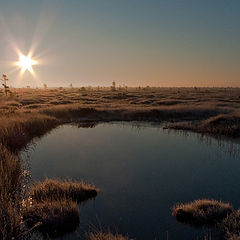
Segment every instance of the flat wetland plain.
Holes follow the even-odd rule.
[[[46,118],[53,124],[55,118],[55,124],[60,124],[60,122],[69,122],[77,120],[96,121],[112,121],[116,120],[127,121],[147,121],[168,122],[167,127],[178,129],[185,129],[210,134],[216,136],[238,137],[240,134],[239,128],[240,124],[240,113],[239,109],[240,97],[240,88],[136,88],[131,88],[112,91],[106,88],[82,89],[83,88],[61,89],[57,88],[44,90],[34,89],[13,89],[13,96],[5,98],[2,93],[0,100],[0,111],[2,119],[0,126],[4,128],[4,118],[7,118],[8,123],[12,121],[17,125],[17,121],[23,118],[25,122],[29,118],[33,121]]]
[[[240,113],[239,109],[240,97],[240,88],[234,88],[125,88],[113,90],[109,88],[92,88],[67,88],[33,89],[11,89],[12,94],[6,97],[0,92],[0,155],[1,159],[0,172],[0,239],[24,239],[30,231],[24,227],[21,220],[27,208],[28,202],[26,198],[26,190],[23,190],[24,182],[24,171],[21,161],[18,156],[19,151],[25,148],[34,139],[43,135],[61,124],[76,122],[80,123],[93,122],[124,121],[142,121],[162,123],[165,129],[178,129],[192,131],[213,136],[217,138],[236,138],[240,136]],[[104,233],[93,233],[88,235],[88,239],[124,239],[120,234],[118,238],[110,237],[111,233],[104,235]],[[75,202],[70,207],[67,201],[68,208],[64,209],[66,216],[75,212]],[[59,212],[58,204],[47,202],[48,206],[53,205]],[[63,183],[56,182],[62,192]],[[50,210],[43,205],[42,212]],[[38,222],[32,226],[33,229],[38,227]],[[60,197],[56,201],[66,201]],[[81,191],[85,187],[81,184]],[[23,200],[27,203],[23,206]]]

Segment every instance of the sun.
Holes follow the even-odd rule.
[[[15,64],[21,68],[21,72],[22,74],[27,70],[31,73],[33,73],[33,69],[32,66],[37,64],[37,62],[36,61],[32,59],[32,55],[30,54],[29,54],[26,56],[21,53],[19,53],[19,61]]]
[[[24,73],[29,72],[32,77],[31,79],[38,85],[36,86],[42,86],[42,82],[41,81],[38,77],[36,73],[33,68],[34,65],[40,65],[42,64],[42,60],[37,57],[34,53],[33,49],[29,50],[27,55],[24,55],[16,46],[16,53],[18,57],[18,61],[11,62],[14,66],[13,70],[14,69],[15,71],[16,67],[20,69],[18,76],[15,83],[16,86],[20,84],[23,80],[24,79],[26,79],[26,76],[24,76]],[[34,58],[31,56],[35,56]]]

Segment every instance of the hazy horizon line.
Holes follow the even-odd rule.
[[[240,86],[129,86],[125,85],[120,87],[118,86],[114,89],[118,90],[121,89],[137,89],[142,88],[140,89],[147,88],[217,88],[225,89],[230,88],[240,88]],[[83,88],[87,89],[92,88],[106,88],[111,89],[112,86],[106,86],[102,85],[96,86],[87,85],[84,85],[80,86],[71,86],[73,87],[67,86],[47,86],[46,90],[47,89],[66,88],[70,89],[79,88]],[[26,86],[18,87],[10,86],[10,88],[19,89],[46,89],[42,86],[40,87]],[[4,87],[0,87],[2,90],[3,88]]]

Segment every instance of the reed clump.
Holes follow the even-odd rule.
[[[60,121],[55,118],[37,113],[32,114],[17,114],[9,116],[0,117],[0,143],[2,144],[12,152],[16,152],[27,145],[33,138],[41,136],[58,125]]]
[[[203,121],[199,127],[202,133],[203,132],[210,133],[214,135],[218,135],[235,137],[239,137],[240,135],[240,117],[236,115],[227,115],[221,114],[214,117],[212,117]]]
[[[97,196],[98,190],[94,185],[86,184],[82,182],[75,182],[71,180],[50,179],[46,178],[43,182],[38,182],[36,183],[31,187],[30,194],[33,200],[33,202],[38,202],[36,203],[47,201],[56,201],[66,199],[72,199],[70,200],[75,201],[78,203],[94,198]]]
[[[172,213],[175,218],[180,222],[186,224],[196,226],[208,226],[214,225],[220,222],[230,214],[234,212],[233,208],[229,203],[225,203],[220,201],[205,199],[201,199],[185,204],[181,203],[174,206],[172,210]]]
[[[11,239],[22,234],[25,230],[21,220],[21,202],[23,198],[23,189],[22,183],[23,175],[20,161],[18,157],[9,152],[5,147],[0,144],[0,239]]]
[[[207,118],[198,122],[192,121],[194,122],[180,123],[174,123],[169,125],[168,127],[172,129],[181,130],[187,130],[196,132],[203,133],[215,136],[226,136],[230,137],[235,138],[240,136],[240,116],[238,115],[233,115],[219,114],[219,115]]]
[[[98,191],[95,186],[81,182],[74,182],[70,180],[50,179],[46,178],[43,182],[38,182],[33,185],[30,189],[29,194],[29,198],[25,205],[25,209],[23,213],[23,219],[26,224],[28,228],[34,228],[34,231],[40,231],[44,236],[57,237],[76,230],[80,222],[79,215],[78,203],[96,197]]]
[[[22,223],[21,213],[21,209],[16,201],[16,200],[9,199],[1,193],[0,206],[0,239],[6,240],[9,239],[14,239],[18,236],[22,235],[25,231],[25,227]],[[23,239],[19,237],[18,239]]]
[[[228,215],[221,223],[218,227],[219,227],[224,235],[225,239],[230,240],[239,240],[240,238],[240,210],[238,210],[234,212],[233,213]]]
[[[41,233],[45,236],[54,237],[58,237],[70,232],[75,231],[79,224],[80,223],[79,210],[77,203],[69,200],[63,200],[61,201],[46,201],[28,206],[23,213],[23,219],[28,228],[33,228]]]
[[[93,231],[95,232],[91,232],[87,234],[86,239],[89,240],[133,240],[126,236],[124,236],[120,234],[113,234],[110,232],[105,233],[101,231]]]

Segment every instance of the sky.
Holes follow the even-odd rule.
[[[110,86],[114,80],[117,85],[138,86],[183,87],[201,86],[212,87],[240,87],[240,0],[234,0],[43,0],[0,0],[0,72],[8,75],[10,86],[23,87],[28,85],[32,87],[41,87],[45,84],[50,87],[65,87],[72,83],[74,87],[89,86]],[[33,67],[33,75],[27,70],[24,74],[20,74],[21,70],[16,64],[19,58],[18,53],[26,55],[31,51],[33,60],[37,62]]]

